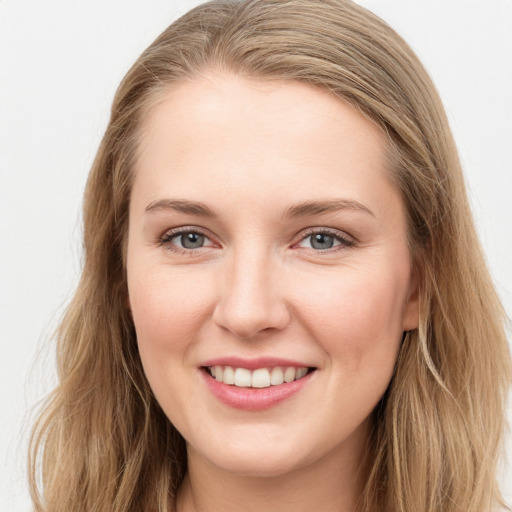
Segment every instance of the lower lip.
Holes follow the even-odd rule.
[[[271,408],[293,396],[297,393],[311,380],[314,371],[301,378],[295,381],[265,388],[254,388],[240,387],[225,384],[214,379],[207,371],[200,370],[210,391],[223,403],[234,408],[246,410],[259,411]]]

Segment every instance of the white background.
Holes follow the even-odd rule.
[[[0,346],[0,512],[31,510],[25,483],[26,445],[33,407],[54,384],[53,347],[47,344],[65,303],[69,300],[80,269],[80,203],[86,176],[107,121],[110,103],[117,84],[137,56],[174,18],[200,2],[188,0],[0,0]],[[362,4],[372,9],[399,31],[419,54],[440,90],[459,146],[476,218],[491,269],[509,316],[512,312],[512,99],[512,0],[361,0]],[[502,487],[508,502],[512,503],[512,464],[501,472]]]

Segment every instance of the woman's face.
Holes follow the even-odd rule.
[[[127,263],[129,297],[142,363],[153,392],[165,413],[187,441],[190,458],[227,470],[249,475],[278,475],[335,457],[359,460],[366,437],[368,417],[390,383],[403,332],[418,326],[418,307],[408,251],[404,205],[386,170],[385,141],[378,129],[351,106],[317,89],[300,83],[248,81],[235,76],[214,75],[170,89],[163,101],[145,118],[131,199]]]

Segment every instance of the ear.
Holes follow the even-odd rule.
[[[403,331],[409,331],[418,328],[419,324],[419,298],[420,294],[419,289],[419,284],[420,280],[417,272],[413,271],[412,273],[408,296],[407,296],[403,311]]]

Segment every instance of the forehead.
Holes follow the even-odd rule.
[[[328,124],[337,124],[340,128],[349,124],[355,136],[357,127],[359,132],[364,131],[367,145],[378,143],[380,150],[386,146],[382,131],[377,125],[344,100],[324,90],[305,83],[296,81],[251,79],[232,74],[210,73],[188,81],[178,83],[159,93],[157,98],[144,117],[141,128],[142,136],[142,150],[149,137],[165,124],[167,128],[178,128],[182,137],[192,134],[187,130],[191,128],[194,136],[202,128],[222,125],[224,129],[231,126],[233,134],[240,128],[244,129],[243,138],[247,140],[247,135],[264,136],[275,132],[276,122],[280,124],[288,122],[288,131],[298,135],[301,131],[309,137],[316,129],[324,127]]]
[[[307,183],[309,187],[296,187],[297,201],[310,199],[311,195],[331,193],[336,190],[356,196],[365,188],[370,195],[377,181],[387,181],[388,154],[386,140],[380,129],[352,106],[331,94],[307,84],[291,81],[266,81],[250,80],[232,75],[212,74],[193,81],[181,83],[169,89],[146,115],[141,127],[134,187],[145,187],[148,195],[155,195],[158,188],[168,185],[183,194],[201,194],[201,190],[226,194],[235,189],[256,197],[258,192],[279,191]]]

